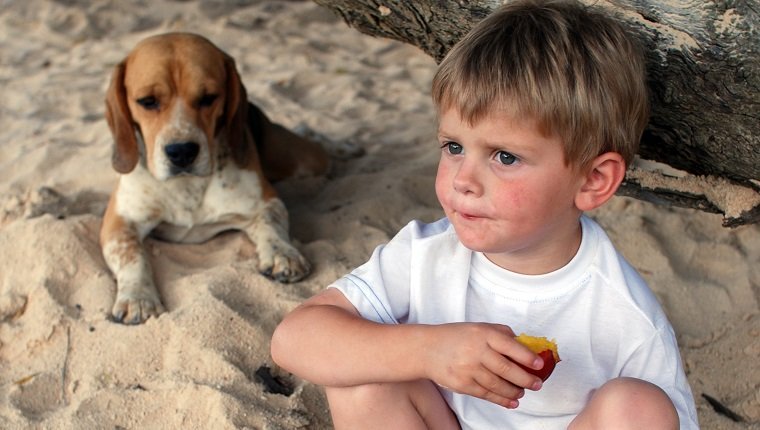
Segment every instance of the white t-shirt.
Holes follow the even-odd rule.
[[[377,248],[367,262],[330,286],[340,290],[366,319],[387,324],[437,324],[457,322],[488,322],[508,325],[516,334],[523,333],[556,339],[561,361],[539,392],[527,391],[518,408],[511,410],[474,397],[442,390],[444,397],[458,418],[463,429],[564,429],[587,403],[593,391],[611,379],[623,376],[635,377],[652,382],[667,392],[677,408],[682,429],[699,429],[694,400],[683,369],[676,340],[672,328],[654,295],[641,278],[616,250],[600,226],[583,215],[581,245],[576,255],[566,266],[548,274],[528,276],[510,272],[492,263],[481,253],[472,252],[461,244],[447,218],[431,224],[412,221],[388,243]]]

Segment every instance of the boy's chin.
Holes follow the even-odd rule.
[[[476,238],[470,237],[466,234],[462,234],[457,230],[455,225],[455,230],[457,233],[460,243],[466,248],[474,252],[486,253],[490,253],[497,252],[493,248],[488,242],[487,244],[487,239],[475,237]]]

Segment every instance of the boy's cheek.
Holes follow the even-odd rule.
[[[445,209],[449,208],[448,201],[448,196],[447,189],[448,191],[447,182],[445,176],[445,168],[443,172],[442,169],[439,165],[437,176],[436,174],[435,189],[436,195],[438,200]]]

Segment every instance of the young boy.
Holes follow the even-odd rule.
[[[599,225],[582,214],[605,203],[617,191],[649,117],[642,57],[619,25],[600,12],[573,1],[516,0],[490,15],[450,51],[433,80],[433,98],[439,114],[438,144],[442,148],[435,191],[447,217],[430,225],[412,221],[387,244],[376,249],[369,261],[295,309],[274,331],[271,354],[279,366],[324,387],[336,429],[629,429],[698,429],[697,417],[672,328],[650,289],[616,250]],[[546,383],[516,365],[540,370],[543,360],[513,339],[520,332],[556,339],[562,360]]]

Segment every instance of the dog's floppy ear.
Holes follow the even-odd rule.
[[[247,129],[248,106],[246,89],[242,83],[233,58],[225,54],[225,66],[227,78],[225,109],[225,123],[224,124],[227,129],[229,146],[233,158],[236,164],[240,167],[246,167],[250,161],[251,151],[254,151],[253,143]]]
[[[127,102],[126,90],[124,80],[126,65],[122,62],[116,66],[112,74],[111,81],[106,96],[106,108],[105,115],[114,140],[114,150],[112,156],[112,164],[115,170],[120,173],[129,173],[134,169],[138,161],[139,153],[132,119]]]

